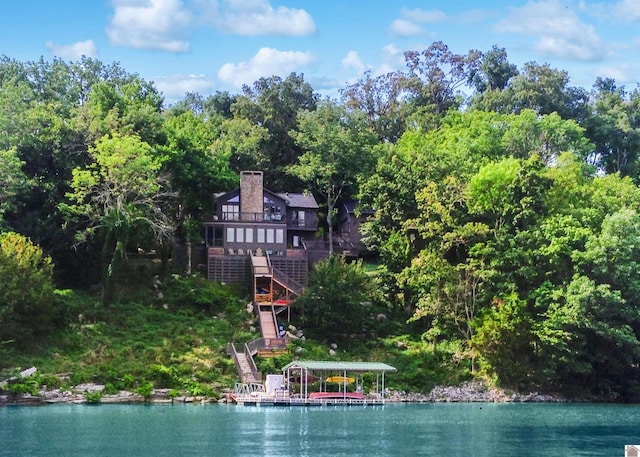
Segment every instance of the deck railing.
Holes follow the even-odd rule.
[[[253,340],[246,344],[248,351],[253,355],[257,354],[259,350],[278,349],[287,349],[287,338],[259,338]]]

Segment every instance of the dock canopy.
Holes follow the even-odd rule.
[[[396,368],[387,364],[378,362],[354,362],[332,361],[293,361],[282,368],[282,372],[292,369],[303,369],[313,371],[335,371],[358,372],[379,372],[396,371]]]
[[[305,402],[320,395],[331,395],[334,399],[336,394],[324,392],[316,392],[309,394],[310,376],[313,380],[313,372],[320,372],[325,373],[336,372],[340,373],[340,376],[333,376],[327,379],[336,378],[340,378],[343,385],[341,396],[344,401],[355,395],[362,399],[366,399],[362,392],[351,393],[347,393],[347,386],[352,378],[347,375],[350,373],[376,373],[375,396],[380,398],[384,403],[384,394],[385,372],[397,371],[395,367],[379,362],[357,362],[335,361],[293,361],[282,368],[282,372],[286,375],[286,380],[290,383],[292,371],[300,373],[300,395]],[[382,383],[382,389],[379,391],[379,386],[380,376]],[[359,389],[363,388],[360,384]]]

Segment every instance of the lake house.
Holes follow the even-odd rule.
[[[233,190],[215,195],[215,211],[211,220],[205,222],[207,254],[207,270],[209,279],[229,283],[250,283],[253,279],[255,291],[267,290],[275,294],[271,278],[267,289],[259,278],[274,277],[280,286],[295,292],[306,286],[309,267],[314,261],[327,256],[328,252],[315,238],[318,227],[318,204],[313,195],[305,193],[276,193],[264,188],[262,171],[243,171],[240,175],[240,186]]]

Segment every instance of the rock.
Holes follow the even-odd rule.
[[[332,343],[330,346],[331,349],[336,350],[338,347],[336,343]]]
[[[20,376],[24,378],[26,377],[30,377],[31,376],[37,372],[37,368],[33,367],[29,368],[20,372]]]
[[[290,324],[288,327],[288,330],[291,332],[295,333],[297,331],[297,327],[294,327],[296,326]]]
[[[297,357],[298,356],[304,351],[304,348],[298,346],[298,347],[295,348],[294,353]]]
[[[379,313],[376,317],[376,320],[380,322],[385,321],[389,318],[383,313]]]
[[[247,313],[252,314],[253,314],[254,310],[254,306],[251,302],[246,305],[246,309]]]
[[[405,343],[401,341],[397,341],[396,343],[396,347],[399,349],[405,349],[406,347]]]
[[[332,349],[329,350],[329,354],[330,356],[334,356],[336,355],[336,351]]]

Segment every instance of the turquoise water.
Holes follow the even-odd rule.
[[[74,457],[79,456],[155,457],[166,456],[501,456],[624,456],[624,444],[640,444],[640,406],[577,404],[389,404],[375,407],[248,407],[229,405],[62,405],[39,407],[0,407],[0,456]]]

